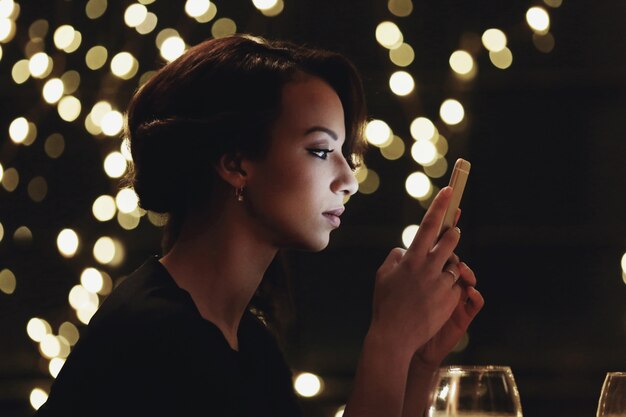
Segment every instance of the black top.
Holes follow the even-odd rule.
[[[239,351],[233,350],[215,325],[201,317],[189,294],[177,286],[165,267],[153,256],[118,285],[106,299],[92,318],[53,384],[47,401],[36,413],[37,417],[60,416],[211,416],[298,416],[302,413],[292,386],[291,372],[274,337],[250,311],[245,313],[238,331]]]

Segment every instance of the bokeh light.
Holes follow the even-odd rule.
[[[390,21],[385,21],[377,25],[375,33],[376,40],[384,47],[389,49],[393,49],[402,45],[403,41],[403,37],[402,33],[399,28],[396,24]]]
[[[405,182],[405,188],[408,194],[412,197],[418,199],[424,199],[429,197],[432,191],[433,187],[430,179],[427,175],[422,172],[417,171],[410,174],[407,178]]]
[[[74,230],[68,228],[62,230],[57,237],[57,246],[60,253],[65,257],[71,257],[75,255],[79,247],[79,238],[77,234]]]
[[[407,248],[410,246],[419,228],[419,225],[412,224],[407,226],[403,229],[401,237],[404,247]]]
[[[389,81],[389,85],[393,93],[399,96],[405,96],[409,94],[414,90],[415,86],[415,82],[411,74],[405,71],[395,71],[391,76]]]
[[[309,398],[320,394],[323,389],[323,384],[322,379],[318,376],[312,373],[307,372],[303,372],[298,374],[295,378],[294,383],[294,388],[298,395]]]
[[[465,112],[463,107],[461,103],[454,99],[446,99],[440,107],[440,117],[446,124],[451,125],[455,125],[460,123],[464,118]]]
[[[507,38],[505,34],[500,29],[492,28],[484,32],[481,39],[484,46],[487,50],[493,52],[497,52],[501,50],[507,46]]]
[[[529,8],[526,14],[526,20],[528,24],[532,30],[538,33],[544,33],[548,31],[550,27],[550,17],[547,11],[543,8],[538,6],[533,7]]]

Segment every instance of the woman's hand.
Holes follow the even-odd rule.
[[[425,215],[413,241],[407,250],[396,248],[392,250],[377,272],[374,293],[372,324],[370,330],[385,338],[392,346],[412,356],[419,349],[432,339],[431,347],[423,351],[425,359],[447,345],[456,333],[449,330],[456,330],[456,323],[442,333],[443,328],[450,320],[453,313],[461,309],[459,305],[463,291],[460,285],[456,285],[456,275],[443,269],[458,268],[458,265],[447,265],[459,240],[459,230],[453,227],[447,231],[437,240],[439,230],[452,193],[451,187],[445,187],[438,193]],[[470,280],[473,275],[469,269],[464,269],[462,273],[465,278]],[[463,319],[462,315],[454,320]]]

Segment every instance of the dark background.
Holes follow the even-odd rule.
[[[415,116],[430,117],[449,141],[448,162],[462,156],[474,164],[462,205],[460,256],[475,270],[486,305],[469,330],[469,344],[463,351],[451,354],[446,363],[510,365],[517,380],[525,417],[592,416],[606,371],[626,370],[626,291],[619,262],[626,249],[626,100],[626,3],[616,1],[588,2],[565,0],[560,8],[549,8],[540,2],[462,1],[415,1],[411,16],[400,18],[389,13],[386,1],[287,1],[282,15],[265,17],[247,0],[217,2],[218,17],[234,18],[240,32],[294,40],[343,52],[355,62],[364,77],[370,117],[384,119],[407,144],[407,153],[397,161],[386,161],[374,147],[365,162],[381,176],[380,189],[371,195],[354,195],[328,249],[318,254],[290,253],[296,313],[286,338],[285,352],[294,369],[318,373],[327,383],[321,396],[303,402],[310,416],[331,416],[347,397],[369,316],[374,273],[392,247],[402,245],[401,232],[409,224],[419,223],[425,209],[403,190],[407,175],[422,168],[410,158],[408,125]],[[108,99],[123,110],[142,72],[162,65],[153,38],[160,29],[175,26],[189,45],[210,36],[211,23],[199,24],[184,14],[184,1],[158,1],[148,6],[160,19],[152,34],[140,35],[123,24],[123,12],[130,2],[110,2],[106,15],[92,22],[85,17],[84,2],[59,0],[47,2],[22,1],[15,39],[4,45],[0,66],[0,164],[20,171],[20,185],[13,193],[0,188],[0,220],[5,230],[0,245],[0,269],[10,268],[17,276],[17,289],[11,296],[0,292],[0,416],[22,417],[32,412],[27,398],[34,387],[48,388],[51,378],[36,345],[26,334],[26,324],[31,317],[44,317],[54,328],[67,319],[81,327],[66,299],[84,266],[95,263],[88,248],[102,234],[118,237],[126,245],[127,259],[117,268],[102,267],[116,279],[131,271],[159,247],[160,230],[143,219],[137,230],[125,231],[114,221],[98,223],[91,214],[93,199],[104,193],[114,193],[118,183],[105,176],[100,163],[115,141],[95,139],[83,129],[84,116],[98,99]],[[78,95],[83,103],[82,115],[73,123],[62,122],[54,108],[41,100],[42,79],[15,85],[10,76],[12,65],[23,56],[30,23],[42,17],[51,21],[45,49],[55,57],[55,72],[75,68],[82,76]],[[506,71],[493,67],[483,47],[475,56],[479,71],[473,82],[459,83],[451,74],[447,59],[467,36],[478,37],[491,26],[507,33],[514,64]],[[417,81],[416,91],[406,98],[393,95],[386,84],[395,68],[373,34],[382,20],[396,21],[417,56],[408,69]],[[86,50],[99,42],[112,52],[128,50],[140,60],[140,73],[128,82],[113,78],[107,68],[90,72],[83,63]],[[549,11],[556,45],[551,53],[537,51],[524,15],[531,5],[543,5]],[[52,30],[66,22],[82,32],[83,43],[77,52],[64,55],[51,44]],[[13,144],[8,137],[8,123],[22,115],[37,123],[38,137],[30,148]],[[464,129],[449,130],[438,118],[438,106],[447,97],[459,98],[466,110]],[[79,231],[85,244],[75,258],[61,258],[55,244],[57,233],[67,226]],[[66,139],[65,153],[55,161],[44,156],[43,138],[60,131]],[[44,201],[34,204],[25,191],[30,177],[45,176],[49,191]],[[34,233],[31,243],[21,244],[12,233],[24,224]],[[432,181],[438,186],[446,185],[448,174]]]

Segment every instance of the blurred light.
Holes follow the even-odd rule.
[[[540,52],[547,53],[551,52],[554,48],[555,44],[555,40],[552,34],[548,32],[544,34],[533,33],[532,38],[533,42],[535,46]]]
[[[440,108],[440,117],[446,124],[451,125],[455,125],[459,123],[463,120],[464,116],[464,109],[461,103],[456,100],[452,99],[446,99],[442,104]]]
[[[0,273],[0,291],[6,294],[11,294],[15,291],[16,285],[16,278],[14,274],[11,270],[4,268]]]
[[[356,179],[359,184],[363,182],[367,176],[368,170],[367,166],[363,163],[354,171],[354,175]]]
[[[209,10],[210,4],[210,0],[187,0],[185,4],[184,10],[189,16],[194,18],[201,16]]]
[[[117,264],[121,261],[122,257],[122,249],[119,243],[115,241],[111,238],[107,236],[103,236],[96,241],[93,248],[93,253],[94,257],[99,263],[104,264]]]
[[[236,23],[232,19],[226,18],[220,18],[214,22],[211,28],[211,33],[214,38],[218,38],[231,35],[236,33],[237,29]]]
[[[138,70],[139,66],[137,59],[131,54],[127,52],[120,52],[113,57],[110,64],[111,72],[118,77],[122,79],[126,80],[130,79],[135,76]]]
[[[117,212],[117,219],[118,223],[123,229],[128,230],[132,230],[138,227],[140,221],[140,217],[135,216],[131,214],[121,212]]]
[[[126,8],[124,15],[124,21],[126,25],[132,28],[136,27],[143,23],[147,17],[148,10],[145,5],[134,3]]]
[[[75,29],[70,25],[62,25],[56,29],[53,36],[54,43],[57,49],[64,50],[71,45],[74,39],[75,33]]]
[[[389,85],[393,93],[400,96],[404,96],[409,94],[413,91],[415,87],[415,83],[413,78],[408,72],[404,71],[395,71],[391,76],[389,81]]]
[[[102,289],[103,285],[103,278],[101,273],[97,269],[89,267],[83,270],[80,280],[82,286],[88,291],[92,293],[98,293]]]
[[[462,351],[468,346],[469,342],[469,336],[466,331],[461,338],[454,347],[453,346],[452,352],[460,352]]]
[[[433,122],[429,119],[425,117],[417,117],[411,122],[410,127],[410,133],[412,137],[416,140],[430,140],[437,134],[437,130]]]
[[[626,273],[626,253],[624,253],[621,259],[621,264],[622,272],[625,273]]]
[[[548,12],[542,7],[535,6],[530,8],[529,8],[526,14],[526,19],[528,24],[533,31],[540,33],[545,33],[549,30],[550,24],[550,18]]]
[[[66,321],[60,325],[58,334],[66,339],[71,346],[75,345],[79,339],[80,335],[77,327],[73,323]]]
[[[384,47],[389,49],[393,49],[402,45],[403,41],[403,36],[400,30],[396,24],[390,21],[384,21],[379,24],[376,29],[375,33],[376,41]]]
[[[421,165],[425,166],[432,165],[438,157],[437,151],[434,145],[431,141],[425,140],[419,140],[415,141],[411,148],[411,155],[414,160]]]
[[[402,241],[405,248],[408,248],[411,244],[419,228],[419,225],[412,224],[404,228],[402,234]]]
[[[104,115],[101,120],[101,128],[103,133],[108,136],[114,136],[120,133],[123,127],[123,115],[119,111],[115,110],[111,110]]]
[[[161,49],[162,47],[163,42],[168,38],[173,37],[181,37],[177,30],[170,28],[165,28],[158,33],[155,39],[155,42],[158,49]]]
[[[393,133],[391,129],[387,123],[382,120],[377,119],[373,119],[368,122],[365,128],[364,133],[367,141],[371,144],[375,146],[383,146],[391,141],[393,137]]]
[[[344,405],[340,406],[340,408],[339,406],[334,415],[334,417],[343,417],[345,409],[346,406]]]
[[[52,332],[52,329],[49,323],[44,319],[34,317],[29,320],[26,327],[26,331],[28,335],[33,341],[38,342],[42,341],[44,337]]]
[[[414,198],[419,199],[423,199],[428,198],[432,191],[432,184],[429,178],[422,172],[415,172],[410,174],[407,178],[405,182],[405,188],[408,194]]]
[[[4,168],[0,162],[0,182],[2,181],[4,174]],[[0,239],[1,241],[1,236]],[[0,224],[1,226],[1,222]]]
[[[154,3],[157,0],[138,0],[138,2],[142,4],[147,5]]]
[[[39,343],[39,347],[41,354],[45,357],[49,359],[55,357],[59,355],[61,351],[61,346],[60,342],[56,336],[51,334],[46,334],[43,338]]]
[[[24,53],[25,57],[29,58],[33,56],[35,54],[39,52],[43,52],[45,48],[44,42],[42,38],[36,38],[28,41],[24,49]]]
[[[97,295],[88,291],[81,285],[75,285],[70,291],[68,295],[68,300],[70,304],[75,310],[79,310],[87,307],[95,303],[98,304],[98,299]]]
[[[78,319],[83,323],[87,325],[93,316],[96,312],[98,308],[98,304],[89,304],[75,311]]]
[[[4,171],[2,178],[2,185],[4,189],[10,192],[14,191],[17,187],[19,183],[19,175],[18,171],[14,168],[9,168]]]
[[[0,243],[4,237],[4,228],[1,222],[0,225]],[[1,165],[0,167],[1,169]],[[1,174],[0,176],[1,178]]]
[[[89,49],[85,57],[85,61],[88,68],[92,70],[96,70],[100,68],[105,65],[108,55],[107,49],[103,46],[98,45]]]
[[[124,188],[119,190],[116,197],[116,204],[119,211],[126,213],[130,213],[134,211],[138,206],[138,199],[137,195],[133,189],[129,188]]]
[[[113,285],[113,281],[109,274],[104,271],[100,271],[102,275],[103,279],[103,286],[101,290],[100,289],[99,294],[104,295],[108,295],[112,291]]]
[[[491,28],[484,32],[481,39],[484,46],[488,51],[497,52],[501,50],[507,46],[507,38],[505,34],[499,29]]]
[[[413,48],[407,43],[403,43],[396,48],[389,50],[389,58],[394,64],[398,66],[405,67],[411,64],[414,60],[415,56]]]
[[[284,1],[282,0],[277,0],[273,6],[273,7],[265,9],[260,9],[261,13],[265,16],[269,17],[273,17],[279,15],[284,9]]]
[[[196,21],[200,23],[206,23],[210,21],[215,17],[217,13],[217,8],[216,6],[212,1],[209,6],[209,9],[203,15],[196,17],[195,18]],[[282,0],[280,0],[278,5],[282,4]],[[270,13],[272,9],[271,8]]]
[[[277,0],[252,0],[253,5],[258,9],[261,10],[266,10],[275,7],[278,2]]]
[[[103,100],[96,103],[92,108],[91,113],[90,111],[92,121],[98,126],[101,127],[104,116],[111,112],[112,108],[111,104],[108,102]]]
[[[142,23],[135,27],[137,32],[143,35],[150,33],[155,29],[158,23],[158,19],[157,15],[151,12],[148,12],[145,19]]]
[[[451,54],[449,61],[450,66],[454,72],[465,75],[471,72],[474,66],[474,60],[472,56],[466,51],[462,50],[457,50]]]
[[[158,213],[150,211],[148,211],[147,214],[148,219],[150,223],[157,227],[162,227],[166,225],[168,220],[168,215],[165,213]]]
[[[152,78],[152,76],[156,74],[156,71],[152,70],[153,71],[148,71],[142,74],[140,77],[138,84],[138,86],[142,86],[144,84],[150,79]]]
[[[67,47],[63,49],[64,52],[69,53],[75,52],[80,46],[82,41],[82,34],[78,31],[74,31],[74,36],[71,43]]]
[[[448,163],[446,159],[442,157],[440,157],[435,160],[433,164],[428,166],[424,166],[424,172],[431,178],[440,178],[444,176],[448,169]]]
[[[29,243],[32,241],[33,237],[31,230],[26,226],[19,226],[15,231],[13,237],[15,241],[22,244]]]
[[[399,136],[393,135],[392,141],[387,145],[379,149],[384,158],[388,160],[396,160],[400,158],[404,153],[405,149],[405,145],[403,140]]]
[[[130,148],[130,142],[128,138],[124,138],[120,145],[120,151],[121,153],[128,162],[132,162],[132,154]]]
[[[30,76],[29,65],[29,59],[23,59],[18,61],[13,65],[12,70],[12,78],[16,84],[22,84],[27,81]]]
[[[47,103],[53,104],[59,101],[62,97],[64,88],[63,83],[60,78],[52,78],[47,81],[44,85],[42,92],[44,99]]]
[[[52,133],[46,140],[44,146],[45,151],[48,156],[53,159],[57,158],[62,155],[63,151],[64,151],[65,143],[64,139],[62,135],[58,133]]]
[[[0,17],[3,18],[8,18],[13,14],[15,6],[15,4],[13,0],[0,0]]]
[[[314,374],[306,372],[302,372],[295,378],[294,385],[295,390],[300,396],[307,397],[313,397],[319,394],[323,389],[323,383],[320,377]]]
[[[16,27],[15,23],[12,19],[4,18],[0,18],[0,43],[7,43],[11,41],[14,37],[16,32]]]
[[[177,36],[173,36],[165,39],[161,46],[160,53],[163,58],[170,62],[174,60],[184,53],[186,49],[186,45],[183,39]]]
[[[73,94],[78,88],[80,84],[80,75],[77,71],[71,70],[66,72],[61,76],[61,80],[63,84],[63,90],[64,94]]]
[[[3,51],[1,45],[0,46],[0,60],[1,62]]]
[[[26,146],[30,146],[35,141],[37,134],[37,129],[36,125],[32,122],[28,122],[28,129],[27,134],[22,144]]]
[[[94,202],[92,206],[92,212],[95,218],[100,221],[103,222],[110,220],[114,217],[117,209],[114,198],[108,195],[100,195]]]
[[[388,0],[388,8],[390,12],[394,15],[398,17],[405,17],[410,15],[413,10],[413,4],[411,0]]]
[[[47,20],[43,19],[38,19],[32,23],[29,27],[29,38],[32,39],[38,39],[36,38],[43,39],[47,35],[49,28],[49,24]]]
[[[85,12],[88,18],[93,20],[98,18],[102,16],[106,12],[107,6],[107,0],[89,0],[85,7]]]
[[[28,66],[29,70],[31,76],[35,78],[44,78],[50,74],[52,70],[53,66],[52,59],[44,52],[38,52],[32,56],[29,60]]]
[[[126,171],[127,165],[126,160],[120,152],[115,151],[107,155],[104,161],[104,169],[107,175],[112,178],[120,178]]]
[[[63,230],[58,234],[57,241],[57,246],[60,253],[65,257],[71,257],[75,255],[78,249],[79,245],[79,240],[78,236],[74,230],[68,228]]]
[[[505,69],[509,68],[512,64],[513,58],[512,53],[509,48],[505,48],[497,52],[489,52],[489,57],[494,66],[500,69]]]
[[[371,169],[367,169],[365,178],[359,183],[358,191],[362,194],[371,194],[377,191],[380,185],[380,177],[375,171]]]
[[[556,8],[560,7],[562,4],[562,0],[543,0],[545,4],[549,6],[549,7]]]
[[[57,377],[60,371],[65,363],[65,359],[57,357],[56,358],[52,358],[49,363],[49,371],[52,377],[55,378]]]
[[[12,141],[17,144],[23,143],[28,134],[29,128],[29,123],[27,119],[23,117],[18,117],[11,122],[9,126],[9,135]]]
[[[31,199],[35,202],[41,202],[46,197],[48,189],[47,183],[44,177],[38,176],[32,179],[29,183],[27,187],[28,194]]]
[[[81,105],[80,100],[73,96],[69,95],[64,97],[58,102],[57,109],[59,114],[62,119],[66,121],[71,122],[75,120],[79,117],[81,110]]]
[[[46,402],[48,398],[48,394],[42,389],[37,387],[32,390],[30,394],[29,399],[31,405],[33,409],[37,410]]]

